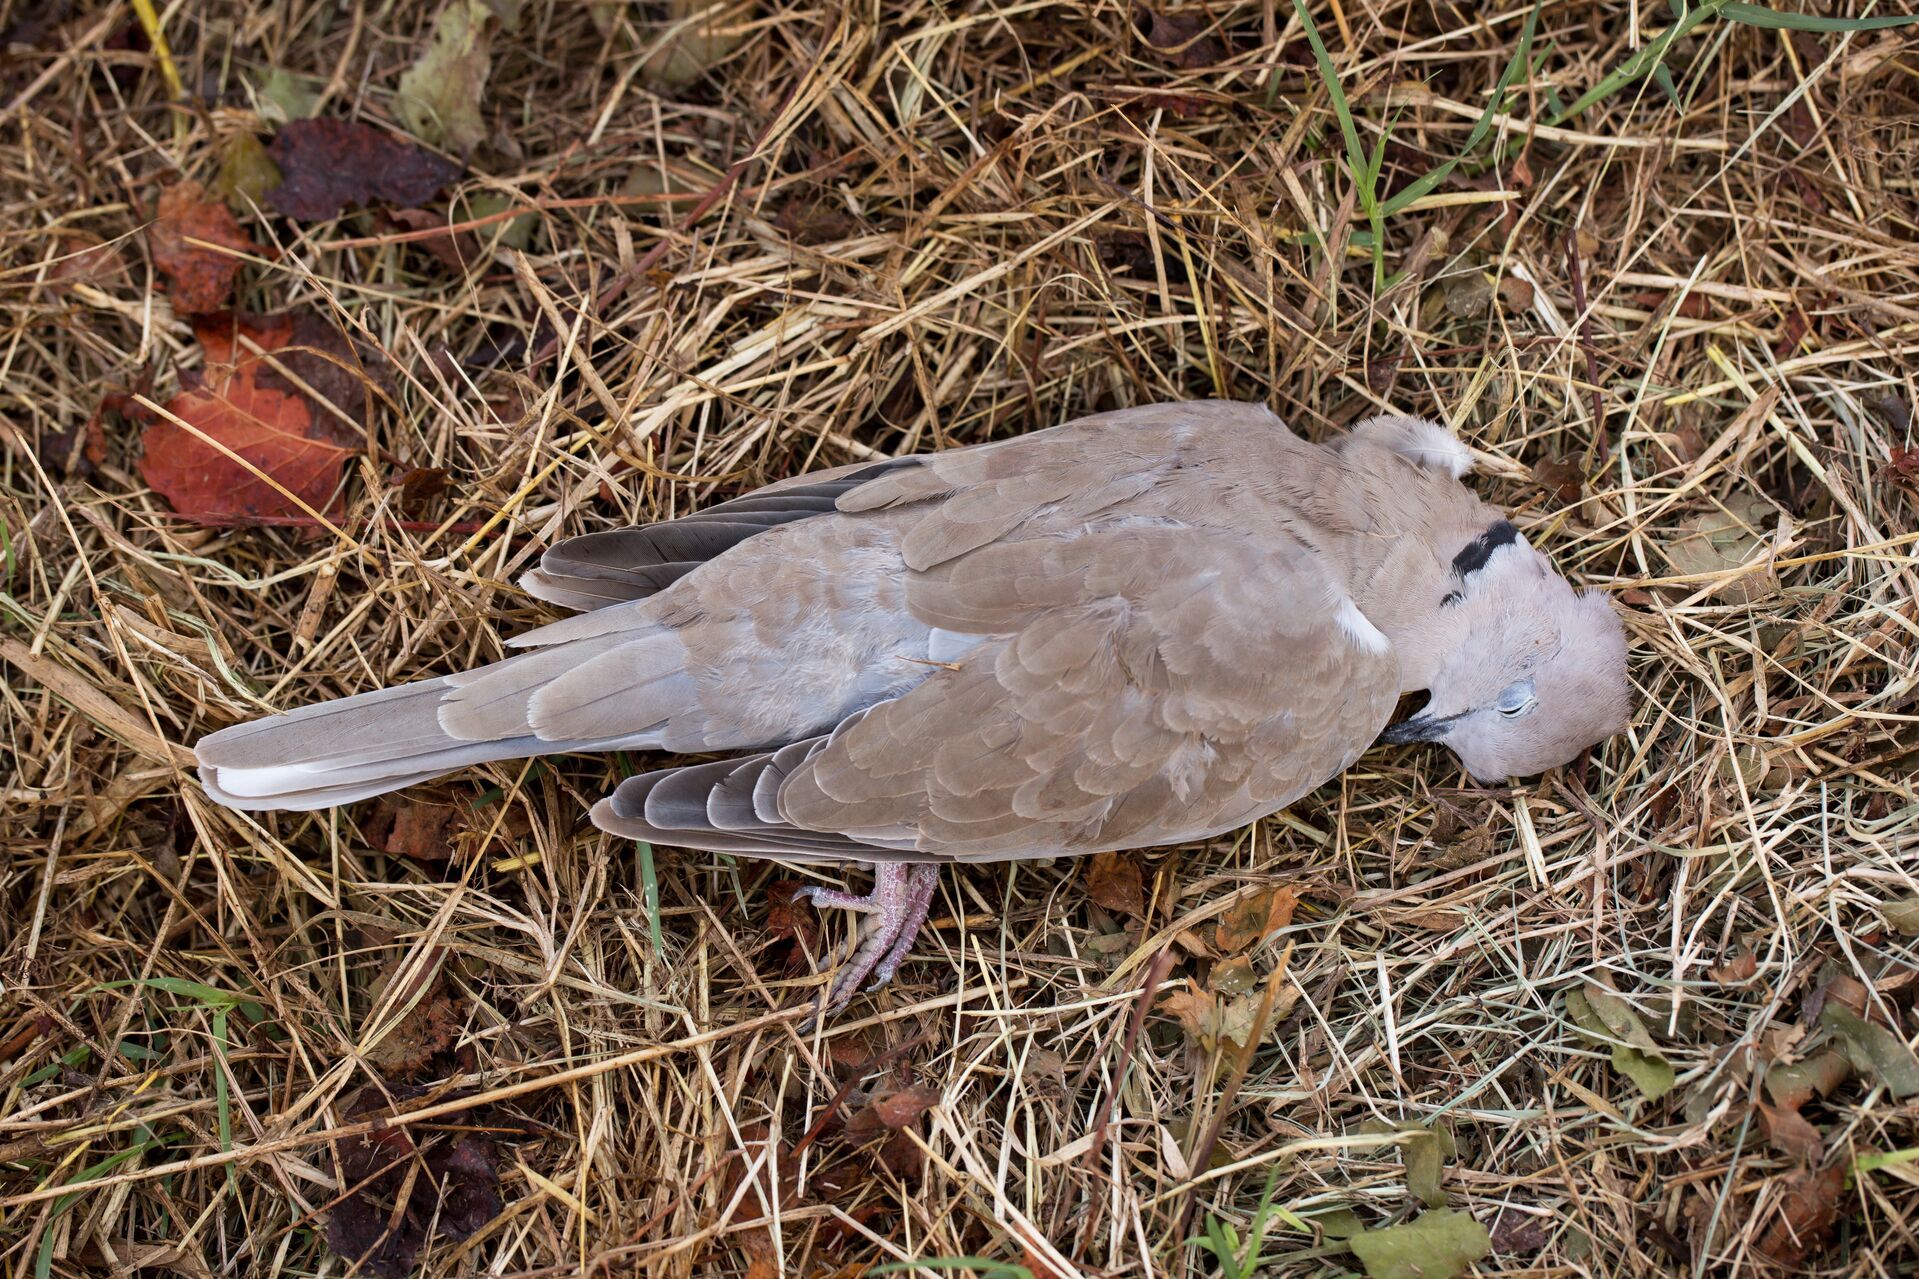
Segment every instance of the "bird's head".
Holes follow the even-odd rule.
[[[1487,783],[1544,772],[1624,729],[1632,706],[1623,625],[1601,593],[1576,591],[1503,520],[1467,546],[1455,561],[1457,587],[1440,607],[1461,610],[1450,633],[1460,637],[1440,661],[1431,683],[1429,702],[1415,716],[1386,730],[1386,743],[1439,742],[1451,749],[1475,778]]]

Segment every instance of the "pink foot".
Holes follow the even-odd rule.
[[[871,893],[863,896],[820,887],[802,888],[794,898],[808,898],[815,907],[830,907],[854,911],[868,915],[858,947],[838,973],[823,1002],[819,1015],[830,1015],[844,1006],[870,974],[874,980],[867,990],[878,990],[891,981],[927,916],[938,881],[938,864],[885,862],[874,865],[875,883]]]

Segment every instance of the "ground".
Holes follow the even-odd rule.
[[[0,736],[0,1262],[8,1275],[179,1275],[429,1274],[860,1275],[880,1263],[941,1258],[977,1274],[1118,1275],[1907,1273],[1916,1256],[1914,934],[1919,931],[1918,460],[1910,417],[1919,329],[1919,38],[1902,30],[1791,30],[1754,6],[1550,2],[1485,11],[1449,4],[1269,3],[667,3],[0,0]],[[1629,623],[1638,706],[1629,732],[1554,775],[1487,790],[1434,748],[1379,750],[1283,815],[1208,845],[947,874],[928,930],[892,988],[803,1034],[797,1021],[847,939],[848,921],[790,904],[792,868],[605,838],[583,814],[637,759],[475,768],[391,802],[253,819],[209,804],[182,748],[245,716],[474,664],[547,614],[511,582],[558,535],[681,513],[804,469],[1002,437],[1099,408],[1198,395],[1261,400],[1316,439],[1389,407],[1446,422],[1476,451],[1475,485],[1573,578],[1611,593]]]

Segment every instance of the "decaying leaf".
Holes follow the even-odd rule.
[[[1757,974],[1757,959],[1751,950],[1743,944],[1737,944],[1725,957],[1722,962],[1710,968],[1707,973],[1714,981],[1724,985],[1742,985]]]
[[[1775,1106],[1796,1112],[1815,1096],[1828,1096],[1852,1075],[1852,1067],[1844,1053],[1828,1048],[1800,1062],[1790,1064],[1778,1063],[1769,1068],[1764,1079],[1765,1087]]]
[[[1570,990],[1567,995],[1567,1008],[1574,1021],[1592,1037],[1610,1045],[1614,1067],[1627,1076],[1649,1100],[1657,1100],[1673,1087],[1677,1075],[1628,1003],[1616,994],[1590,982],[1583,990]]]
[[[917,1084],[875,1096],[848,1120],[845,1131],[848,1138],[861,1143],[885,1133],[898,1131],[918,1121],[926,1112],[940,1101],[941,1091],[929,1085]]]
[[[1562,505],[1573,505],[1581,500],[1585,478],[1583,468],[1576,459],[1564,457],[1541,458],[1533,467],[1533,474],[1536,481],[1554,495]]]
[[[1487,1229],[1466,1213],[1436,1208],[1405,1224],[1365,1231],[1345,1241],[1360,1259],[1371,1279],[1453,1279],[1490,1252],[1491,1242]]]
[[[1768,1225],[1758,1244],[1758,1252],[1780,1265],[1797,1266],[1828,1238],[1838,1219],[1840,1198],[1845,1182],[1844,1167],[1836,1165],[1829,1168],[1794,1172],[1783,1178],[1783,1192],[1779,1200],[1775,1219]]]
[[[1226,46],[1218,37],[1207,32],[1211,22],[1203,10],[1164,15],[1141,3],[1133,9],[1133,22],[1143,40],[1168,63],[1182,70],[1197,70],[1215,66],[1227,58]]]
[[[351,339],[330,320],[310,312],[252,313],[243,311],[196,317],[193,330],[206,355],[209,381],[261,356],[269,355],[252,374],[263,387],[305,395],[319,420],[328,420],[345,433],[342,442],[357,442],[358,434],[370,425],[370,413],[391,388],[392,365],[380,351]]]
[[[1884,472],[1888,482],[1919,493],[1919,448],[1908,448],[1893,446],[1890,451],[1890,458]]]
[[[330,1207],[325,1233],[328,1248],[361,1273],[401,1279],[411,1274],[420,1253],[435,1233],[457,1242],[472,1236],[498,1216],[503,1206],[492,1144],[480,1135],[468,1134],[421,1149],[404,1128],[387,1128],[334,1143],[335,1177],[344,1197]],[[387,1101],[378,1089],[368,1088],[357,1095],[346,1111],[347,1120],[363,1119],[385,1108]]]
[[[1761,1101],[1758,1106],[1768,1144],[1782,1153],[1806,1163],[1816,1162],[1823,1152],[1823,1140],[1818,1130],[1795,1109],[1770,1106]]]
[[[1086,891],[1092,901],[1109,911],[1133,918],[1143,918],[1146,909],[1142,875],[1136,858],[1128,853],[1111,852],[1098,854],[1089,859],[1085,877]]]
[[[428,202],[463,172],[461,165],[364,123],[329,119],[292,120],[277,133],[268,151],[283,174],[283,182],[267,196],[270,206],[299,221],[319,221],[334,218],[350,205],[384,203],[413,208]]]
[[[1834,1028],[1845,1043],[1848,1057],[1855,1069],[1883,1084],[1894,1098],[1901,1100],[1919,1093],[1919,1061],[1904,1040],[1883,1026],[1865,1019],[1839,1002],[1828,1000],[1819,1016],[1820,1024]]]
[[[314,327],[321,322],[281,316],[237,316],[205,321],[195,328],[209,359],[202,374],[182,374],[183,390],[166,404],[168,416],[149,423],[143,435],[142,478],[181,514],[217,521],[236,518],[288,518],[326,509],[335,494],[346,459],[364,442],[360,433],[339,419],[368,411],[365,365],[344,368],[353,349],[339,335],[323,339]],[[317,392],[318,403],[297,386]]]
[[[211,191],[239,212],[248,212],[264,204],[267,194],[279,186],[283,179],[279,169],[259,139],[249,132],[240,131],[231,135],[221,147],[221,168]]]
[[[281,68],[275,68],[268,73],[259,90],[263,117],[279,123],[311,117],[317,104],[319,83],[311,78],[290,73]]]
[[[68,231],[60,234],[57,243],[57,255],[46,265],[43,281],[46,288],[57,295],[65,292],[68,285],[79,284],[98,285],[125,276],[127,265],[117,246],[85,232]]]
[[[1758,497],[1728,499],[1724,509],[1715,508],[1683,522],[1662,549],[1677,575],[1692,576],[1723,572],[1746,565],[1763,552],[1763,531],[1778,520],[1772,506]],[[1760,568],[1712,588],[1712,595],[1736,603],[1749,603],[1769,595],[1776,587],[1776,575],[1771,568]],[[1699,588],[1697,584],[1684,588],[1689,592]]]
[[[1361,1125],[1360,1132],[1372,1134],[1397,1133],[1406,1135],[1399,1147],[1405,1164],[1409,1191],[1430,1208],[1443,1208],[1448,1201],[1441,1185],[1446,1161],[1455,1157],[1457,1150],[1451,1129],[1443,1124],[1430,1126],[1411,1121],[1395,1123],[1373,1120]]]
[[[428,990],[401,1016],[400,1021],[366,1052],[365,1058],[389,1080],[406,1078],[424,1071],[436,1056],[452,1046],[467,1018],[463,1000],[448,991],[440,964],[444,954],[435,954],[429,967],[414,975],[412,989],[417,990],[421,981],[430,982]],[[372,1007],[378,1008],[385,999],[390,985],[402,974],[403,955],[378,977],[368,992]],[[402,991],[395,997],[403,1003],[409,994]]]
[[[187,315],[216,311],[226,306],[245,254],[257,254],[261,249],[241,229],[231,210],[224,203],[206,199],[204,189],[196,182],[184,181],[164,189],[159,197],[156,219],[145,230],[155,266],[166,278],[168,295],[176,312]]]
[[[1282,885],[1258,890],[1239,899],[1226,911],[1215,931],[1215,944],[1222,953],[1232,953],[1257,944],[1290,925],[1299,899],[1296,888]]]
[[[722,0],[668,0],[665,6],[668,29],[664,43],[645,60],[639,72],[642,82],[656,92],[672,92],[692,84],[739,46],[746,34],[724,20]]]
[[[479,110],[490,71],[490,43],[495,17],[484,0],[451,0],[439,13],[427,49],[399,81],[394,110],[407,130],[429,144],[467,154],[487,136]]]
[[[333,442],[317,429],[304,399],[257,385],[249,375],[233,378],[217,392],[202,386],[182,391],[165,406],[172,417],[147,426],[139,468],[143,479],[181,514],[215,521],[235,517],[272,519],[298,516],[328,508],[350,449]]]
[[[1880,912],[1892,928],[1906,936],[1919,936],[1919,897],[1911,897],[1900,900],[1884,903],[1880,908]]]
[[[1494,1254],[1504,1256],[1530,1256],[1544,1249],[1549,1239],[1546,1227],[1533,1215],[1509,1206],[1501,1209],[1490,1230],[1490,1246]]]
[[[382,801],[383,814],[391,818],[380,845],[390,854],[425,862],[442,862],[452,857],[454,829],[461,812],[454,804],[421,800],[403,795]]]

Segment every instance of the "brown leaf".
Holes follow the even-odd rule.
[[[1890,449],[1890,460],[1884,471],[1885,480],[1919,494],[1919,448],[1906,448],[1895,446]]]
[[[1724,985],[1740,985],[1750,980],[1757,972],[1757,958],[1747,946],[1741,944],[1736,946],[1721,963],[1710,968],[1707,973],[1714,981]]]
[[[779,961],[783,971],[790,973],[799,971],[817,951],[819,938],[819,920],[816,912],[795,900],[795,894],[802,885],[795,879],[780,877],[766,886],[766,928],[769,939],[774,942],[773,957]]]
[[[1552,493],[1562,505],[1572,505],[1579,502],[1583,494],[1584,475],[1582,467],[1576,459],[1560,457],[1541,459],[1533,468],[1534,479]]]
[[[1085,876],[1086,891],[1091,900],[1108,911],[1134,918],[1144,917],[1146,909],[1142,876],[1137,860],[1128,853],[1109,852],[1095,855],[1090,859]]]
[[[449,992],[436,964],[428,976],[432,986],[401,1018],[397,1025],[366,1053],[366,1059],[390,1079],[404,1078],[425,1071],[434,1057],[452,1047],[467,1017],[463,999]],[[377,979],[369,993],[376,1008],[382,1000],[386,988],[399,974],[400,958]]]
[[[398,475],[393,482],[401,491],[399,500],[402,510],[410,516],[419,516],[451,488],[451,476],[444,467],[412,467]]]
[[[1826,1049],[1803,1061],[1791,1064],[1775,1064],[1767,1070],[1764,1079],[1765,1087],[1775,1106],[1795,1113],[1815,1096],[1828,1096],[1852,1075],[1852,1066],[1845,1054],[1835,1049]]]
[[[919,1120],[927,1110],[939,1102],[941,1094],[939,1089],[924,1084],[909,1086],[890,1093],[875,1096],[848,1121],[845,1132],[848,1138],[858,1142],[870,1140],[885,1132],[895,1132]]]
[[[1844,1186],[1845,1174],[1841,1165],[1826,1168],[1793,1172],[1782,1179],[1784,1192],[1777,1206],[1777,1217],[1768,1227],[1760,1239],[1757,1251],[1781,1265],[1796,1266],[1827,1239],[1838,1219],[1839,1198]]]
[[[278,132],[268,151],[285,178],[267,198],[270,206],[299,221],[321,221],[336,217],[349,205],[366,205],[378,202],[413,208],[426,203],[464,172],[461,165],[365,123],[330,119],[292,120]]]
[[[1502,1209],[1494,1221],[1490,1233],[1492,1253],[1500,1255],[1529,1256],[1542,1250],[1548,1242],[1548,1233],[1534,1215],[1508,1207]]]
[[[370,412],[391,390],[391,364],[380,351],[350,338],[329,319],[306,311],[264,314],[241,311],[195,318],[194,331],[210,366],[232,366],[236,369],[270,354],[253,373],[260,386],[305,395],[316,415],[343,446],[359,443],[359,432],[371,425]]]
[[[242,231],[235,216],[224,203],[206,200],[200,183],[184,181],[161,191],[155,220],[145,230],[155,267],[167,278],[167,291],[176,312],[185,315],[216,311],[225,306],[243,261],[237,254],[259,254],[260,248]]]
[[[1298,902],[1298,891],[1290,886],[1274,886],[1242,897],[1229,908],[1215,931],[1215,944],[1222,953],[1232,953],[1254,945],[1290,925]]]
[[[1212,1026],[1216,1024],[1215,999],[1210,992],[1193,987],[1189,984],[1187,988],[1167,991],[1160,996],[1155,1005],[1157,1011],[1176,1018],[1191,1041],[1198,1042],[1209,1034]]]
[[[918,1182],[923,1172],[924,1153],[906,1130],[894,1132],[881,1148],[877,1156],[878,1163],[895,1177],[904,1182]]]
[[[43,280],[47,290],[57,296],[64,294],[72,284],[97,285],[127,274],[127,264],[116,245],[82,232],[66,232],[59,235],[58,254],[47,264]]]
[[[382,801],[391,814],[391,826],[383,841],[383,848],[390,854],[427,862],[443,862],[451,856],[453,828],[460,815],[456,805],[401,797]]]
[[[1810,1164],[1817,1161],[1823,1152],[1823,1140],[1818,1130],[1795,1109],[1770,1106],[1761,1101],[1758,1106],[1768,1143],[1775,1149],[1804,1163]]]
[[[1137,5],[1133,12],[1134,25],[1142,37],[1163,59],[1182,70],[1196,70],[1214,66],[1227,59],[1226,47],[1218,37],[1207,33],[1210,22],[1204,13],[1161,14],[1144,5]]]
[[[822,200],[809,200],[803,197],[794,197],[783,204],[773,219],[773,225],[801,244],[817,244],[844,240],[858,233],[858,224],[845,210]]]
[[[423,209],[398,208],[382,211],[378,216],[408,232],[437,231],[433,236],[405,241],[409,246],[424,252],[455,274],[464,274],[476,263],[483,259],[479,240],[470,232],[453,232],[446,217],[438,212]]]
[[[361,1273],[396,1279],[409,1276],[432,1231],[457,1242],[472,1236],[499,1215],[503,1206],[493,1147],[487,1139],[473,1133],[431,1147],[423,1154],[405,1129],[387,1128],[334,1143],[335,1177],[344,1196],[330,1209],[324,1235],[329,1248]],[[359,1093],[346,1110],[346,1119],[364,1119],[386,1108],[386,1099],[378,1089],[368,1088]],[[408,1190],[404,1204],[397,1202],[403,1189]]]

